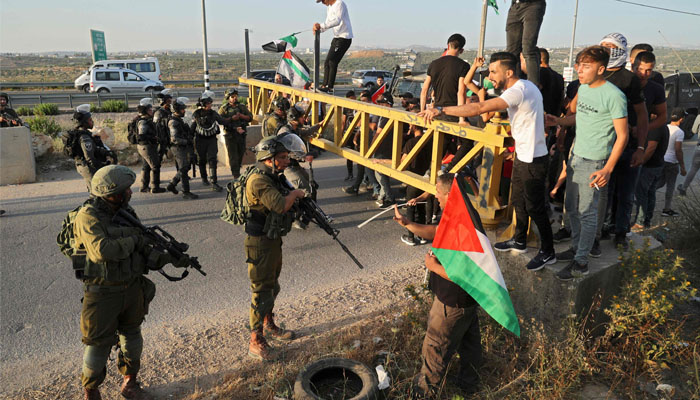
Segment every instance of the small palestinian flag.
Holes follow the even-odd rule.
[[[484,231],[479,215],[473,207],[467,195],[468,191],[466,181],[462,178],[455,177],[445,208],[434,238],[432,250],[444,268],[450,280],[458,285],[477,301],[484,310],[501,325],[516,335],[520,336],[519,323],[500,269],[488,239]]]
[[[386,89],[386,83],[383,84],[383,85],[376,90],[374,94],[372,94],[371,99],[372,103],[376,104],[378,99],[385,93]]]
[[[294,34],[287,36],[271,42],[262,45],[263,50],[270,52],[285,52],[286,50],[287,44],[291,44],[292,48],[296,47],[297,43],[297,39]]]
[[[488,0],[488,5],[492,7],[495,11],[497,15],[500,15],[499,12],[498,6],[496,2],[496,0]]]
[[[304,87],[306,83],[311,81],[309,68],[305,64],[299,57],[290,50],[287,50],[284,54],[280,62],[277,72],[283,76],[287,77],[293,87]]]

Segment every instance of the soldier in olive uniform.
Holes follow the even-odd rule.
[[[137,139],[138,139],[137,149],[142,161],[141,192],[149,192],[149,184],[151,185],[150,190],[151,193],[162,193],[166,190],[160,187],[160,178],[161,158],[158,152],[158,138],[155,124],[153,122],[153,107],[149,98],[143,98],[137,108],[138,112],[138,123],[137,127],[138,133]]]
[[[220,107],[219,113],[222,117],[231,119],[229,123],[224,124],[224,135],[228,156],[230,169],[234,179],[237,179],[240,175],[240,169],[245,152],[246,140],[246,128],[252,119],[252,114],[245,105],[238,103],[238,92],[235,88],[225,91],[225,98],[226,102]]]
[[[24,124],[21,119],[18,115],[12,108],[8,107],[9,98],[8,94],[4,92],[0,92],[0,127],[7,127],[20,126]]]
[[[197,102],[198,109],[193,113],[193,121],[190,128],[195,134],[194,144],[199,166],[202,182],[207,187],[210,183],[208,177],[211,178],[211,182],[212,190],[218,192],[223,191],[222,187],[218,185],[217,168],[217,161],[218,147],[216,135],[220,133],[218,124],[224,124],[231,120],[223,117],[212,109],[213,99],[214,93],[210,91],[205,91]],[[208,174],[206,168],[208,164],[209,169]]]
[[[84,104],[77,107],[75,112],[72,117],[75,124],[75,128],[67,133],[70,136],[74,136],[73,140],[79,141],[80,148],[77,152],[73,154],[77,171],[85,180],[89,192],[91,192],[91,182],[94,174],[101,168],[109,164],[108,156],[113,155],[104,145],[99,137],[94,137],[90,130],[95,125],[91,116],[89,104]]]
[[[170,133],[168,127],[168,121],[172,113],[171,107],[172,101],[172,89],[164,89],[156,96],[161,100],[160,105],[154,112],[153,121],[156,127],[158,142],[158,153],[161,159],[161,164],[163,159],[166,155],[170,146]]]
[[[173,112],[169,121],[168,126],[175,155],[175,160],[177,172],[167,187],[168,190],[175,194],[178,194],[176,187],[179,182],[182,181],[183,198],[188,199],[197,199],[198,195],[190,192],[189,178],[188,173],[193,160],[191,160],[193,149],[193,135],[188,126],[183,120],[186,108],[186,104],[189,99],[185,97],[180,97],[172,104]]]
[[[82,335],[82,341],[85,345],[81,378],[86,400],[102,399],[98,387],[104,381],[106,374],[106,365],[112,346],[119,344],[117,363],[119,371],[124,377],[120,393],[127,399],[151,399],[137,381],[143,344],[140,326],[155,294],[155,284],[143,276],[150,269],[158,269],[168,263],[185,268],[190,262],[186,257],[176,261],[172,256],[156,251],[150,246],[150,242],[137,228],[123,227],[115,224],[114,217],[121,208],[135,216],[133,209],[128,205],[132,192],[130,188],[137,176],[128,167],[113,165],[98,170],[92,181],[92,196],[77,213],[73,225],[76,249],[85,255],[82,277],[84,288],[80,326]]]
[[[314,157],[308,153],[293,153],[288,167],[285,171],[285,175],[292,185],[297,189],[304,190],[308,196],[315,197],[317,186],[316,182],[311,181],[308,171],[301,166],[300,162],[308,161],[310,164]],[[277,136],[281,136],[285,134],[294,134],[298,136],[305,142],[317,133],[321,125],[320,123],[309,127],[303,127],[307,120],[305,112],[296,105],[291,107],[287,115],[287,123],[278,130]],[[312,185],[316,186],[313,189]]]
[[[294,332],[279,328],[274,321],[273,314],[274,302],[280,290],[279,280],[282,264],[282,236],[286,235],[291,228],[293,216],[290,211],[296,200],[305,196],[304,190],[289,191],[283,183],[285,178],[282,173],[289,163],[289,153],[296,151],[305,151],[303,142],[295,135],[287,135],[283,137],[272,136],[264,139],[255,147],[256,159],[255,170],[246,181],[245,192],[250,208],[250,215],[245,226],[246,234],[245,245],[252,296],[250,312],[250,327],[252,332],[249,347],[249,356],[263,360],[273,360],[271,349],[266,339],[283,340],[293,340]]]
[[[286,124],[287,113],[291,106],[289,101],[285,98],[281,97],[277,97],[272,103],[272,112],[267,114],[263,120],[262,129],[262,136],[267,137],[276,135],[279,129]]]

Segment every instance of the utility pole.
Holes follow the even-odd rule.
[[[482,57],[484,56],[485,36],[486,25],[488,8],[488,0],[483,0],[481,26],[479,44],[478,49],[477,56]]]
[[[208,61],[207,33],[206,25],[206,21],[205,0],[202,0],[202,13],[203,35],[203,50],[204,72],[204,82],[205,90],[210,90],[210,85]]]
[[[573,18],[573,24],[571,41],[570,48],[569,58],[568,63],[568,67],[572,67],[573,63],[573,54],[575,42],[575,37],[577,21],[577,16],[579,0],[576,0],[575,10]]]
[[[245,29],[245,36],[244,40],[245,46],[245,65],[246,71],[245,69],[246,74],[245,76],[246,78],[250,78],[251,66],[250,58],[249,37],[249,29]]]
[[[314,92],[318,92],[318,88],[320,84],[320,34],[320,30],[315,32],[314,37]]]

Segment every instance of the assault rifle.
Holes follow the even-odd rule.
[[[296,214],[296,218],[302,223],[307,225],[311,222],[317,225],[329,235],[340,245],[342,250],[347,254],[360,269],[364,268],[360,262],[338,238],[339,230],[334,228],[330,224],[332,220],[316,203],[311,197],[305,197],[298,200],[294,207]],[[290,182],[285,178],[284,182],[290,191],[295,189]]]
[[[170,234],[158,226],[147,227],[142,224],[132,215],[124,209],[119,209],[113,221],[122,226],[134,227],[140,229],[146,237],[152,241],[154,249],[162,252],[166,252],[178,260],[184,257],[189,258],[189,265],[205,277],[207,275],[202,269],[196,257],[191,257],[185,253],[189,250],[189,245],[183,242],[179,242]],[[170,281],[178,281],[183,279],[190,273],[186,268],[180,277],[174,277],[166,274],[162,268],[157,271]]]
[[[21,126],[21,119],[18,117],[14,116],[7,112],[3,111],[1,112],[0,113],[0,117],[2,117],[7,123],[10,127],[15,126]]]

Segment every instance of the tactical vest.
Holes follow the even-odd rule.
[[[266,236],[270,239],[274,240],[284,236],[291,231],[294,215],[291,211],[281,214],[266,210],[266,212],[250,209],[249,216],[246,222],[245,229],[246,233],[252,236]],[[259,172],[250,175],[249,179],[256,179],[255,175],[264,175],[272,179],[273,187],[277,190],[284,196],[289,195],[289,190],[280,182],[280,178],[259,170]]]
[[[215,113],[215,111],[202,109],[200,108],[193,113],[193,116],[196,122],[195,126],[195,130],[196,134],[203,136],[213,136],[219,133],[219,128],[217,123],[214,117],[209,113]]]

